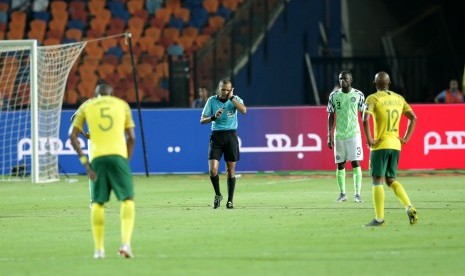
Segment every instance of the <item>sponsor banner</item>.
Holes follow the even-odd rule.
[[[238,132],[241,148],[241,158],[237,165],[237,172],[258,171],[304,170],[332,170],[336,169],[333,153],[327,146],[327,115],[325,107],[294,107],[248,108],[246,116],[239,114],[239,125]],[[204,173],[208,171],[208,148],[211,125],[200,125],[201,109],[159,109],[157,110],[142,110],[146,152],[144,157],[137,110],[132,112],[136,123],[136,143],[133,157],[131,161],[131,168],[134,173],[146,173],[145,160],[147,161],[149,173]],[[411,141],[403,147],[399,169],[465,169],[465,125],[462,117],[465,112],[465,105],[456,104],[448,105],[438,104],[432,105],[411,105],[418,117],[417,126]],[[57,154],[62,171],[68,173],[84,173],[84,170],[71,146],[67,137],[69,121],[73,111],[63,111],[61,124],[60,139],[53,141],[56,145],[53,154]],[[26,145],[30,137],[24,137],[18,144],[18,157],[23,158],[31,154]],[[364,159],[362,163],[362,169],[368,169],[369,150],[366,146],[362,129]],[[401,136],[405,132],[407,119],[403,118],[401,122]],[[87,150],[87,141],[82,138],[81,143],[83,150]],[[220,169],[224,172],[225,166],[222,160]],[[351,166],[347,164],[346,168],[350,170]]]

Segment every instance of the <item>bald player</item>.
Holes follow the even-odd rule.
[[[77,111],[69,132],[69,137],[73,146],[80,158],[81,163],[85,166],[86,172],[91,180],[92,198],[91,221],[95,249],[94,258],[100,259],[105,257],[104,242],[104,204],[109,201],[111,191],[113,190],[118,200],[122,202],[120,211],[121,225],[121,246],[118,252],[122,257],[129,258],[134,257],[132,252],[130,243],[134,226],[135,211],[133,182],[128,160],[132,154],[135,140],[134,125],[129,105],[124,101],[111,95],[114,89],[105,82],[99,82],[95,90],[95,98],[80,106]],[[84,123],[87,123],[88,129],[91,134],[90,138],[92,145],[91,152],[92,160],[88,160],[81,148],[78,141],[78,134],[83,131]]]
[[[412,109],[402,96],[394,92],[389,90],[390,78],[386,72],[380,72],[375,75],[374,83],[378,91],[366,98],[366,109],[363,116],[363,126],[367,143],[371,150],[370,157],[370,174],[372,177],[372,187],[375,213],[375,217],[369,224],[363,225],[368,227],[385,225],[384,216],[384,201],[385,197],[383,185],[383,179],[389,188],[392,190],[403,205],[407,213],[410,224],[414,224],[418,221],[417,213],[401,183],[395,179],[396,176],[401,147],[409,142],[414,130],[416,124],[417,118]],[[408,120],[408,124],[407,129],[403,137],[399,137],[399,129],[400,119],[403,114]],[[373,116],[374,134],[373,138],[370,126],[370,120]]]

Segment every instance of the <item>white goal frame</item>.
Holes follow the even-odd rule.
[[[37,77],[38,73],[37,68],[37,61],[38,57],[37,48],[37,40],[2,40],[0,43],[0,51],[2,51],[2,48],[10,48],[12,49],[17,48],[21,48],[30,50],[30,71],[30,90],[31,134],[31,181],[34,183],[39,183],[39,171],[38,167],[39,163],[38,154],[39,150],[38,127],[38,104]]]

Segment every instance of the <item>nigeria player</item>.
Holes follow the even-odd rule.
[[[377,92],[367,97],[366,104],[366,110],[363,116],[363,125],[367,143],[371,150],[370,157],[370,173],[372,177],[372,187],[375,213],[375,218],[369,223],[363,226],[382,226],[385,224],[384,219],[384,201],[385,195],[383,185],[383,179],[403,205],[407,213],[410,224],[415,224],[418,219],[416,210],[412,205],[408,196],[401,183],[395,179],[397,171],[400,153],[402,145],[407,144],[413,133],[416,124],[417,118],[412,109],[402,96],[394,92],[389,90],[390,78],[386,72],[380,72],[375,75],[374,82],[376,86]],[[399,137],[399,131],[400,119],[403,114],[408,120],[407,129],[403,137]],[[372,137],[370,126],[370,120],[373,116],[374,133],[374,137]]]
[[[339,75],[339,82],[340,88],[330,93],[327,109],[328,115],[328,127],[327,144],[330,149],[334,149],[334,153],[335,163],[337,164],[336,177],[340,193],[337,202],[343,202],[347,201],[345,182],[346,176],[345,165],[347,160],[351,160],[351,165],[353,169],[354,193],[354,198],[355,202],[362,202],[361,196],[362,172],[359,161],[363,160],[363,153],[360,126],[359,123],[359,113],[363,112],[365,99],[363,93],[351,86],[353,81],[351,73],[343,70]]]
[[[243,114],[246,114],[246,107],[241,98],[234,94],[234,89],[231,82],[227,80],[223,80],[219,82],[217,90],[217,95],[209,97],[202,112],[200,123],[205,124],[212,123],[209,147],[208,152],[208,159],[210,179],[214,189],[215,195],[213,205],[214,209],[218,208],[223,197],[220,190],[218,170],[219,162],[223,154],[226,162],[227,170],[227,176],[228,198],[226,206],[229,210],[234,208],[233,199],[236,181],[235,174],[236,163],[240,157],[238,138],[236,132],[238,126],[237,111]]]
[[[106,82],[99,82],[95,90],[95,98],[80,106],[73,121],[69,134],[70,139],[73,146],[80,158],[80,162],[84,165],[87,173],[92,182],[92,200],[91,219],[95,250],[94,257],[98,259],[105,257],[104,244],[104,204],[109,201],[111,191],[113,190],[118,200],[122,201],[120,212],[121,224],[121,246],[118,253],[125,258],[132,258],[133,256],[130,243],[133,231],[135,214],[133,179],[129,165],[129,159],[132,155],[135,140],[134,125],[129,105],[125,101],[112,96],[113,90]],[[91,154],[93,158],[90,162],[83,152],[77,139],[79,134],[82,130],[85,122],[91,134],[90,139],[92,143]]]

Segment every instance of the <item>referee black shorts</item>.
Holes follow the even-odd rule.
[[[227,162],[235,162],[239,161],[240,157],[239,146],[238,138],[235,130],[228,130],[224,131],[213,131],[210,136],[209,150],[208,151],[209,160],[214,159],[220,161],[223,154],[224,154],[224,160]]]

